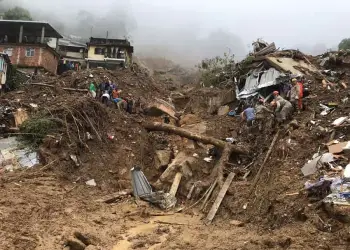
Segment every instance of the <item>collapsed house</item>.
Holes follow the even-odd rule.
[[[244,60],[236,65],[236,69],[234,73],[236,88],[236,95],[237,99],[245,99],[258,96],[265,98],[274,90],[278,90],[282,92],[284,85],[289,83],[291,77],[312,75],[317,73],[317,68],[306,58],[308,57],[298,50],[284,50],[280,51],[276,48],[274,43],[269,44],[259,39],[259,40],[253,43],[254,51]]]

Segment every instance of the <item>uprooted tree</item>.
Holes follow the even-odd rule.
[[[170,133],[174,134],[196,141],[201,142],[205,144],[210,144],[215,146],[223,150],[220,159],[217,164],[212,174],[217,176],[219,185],[222,186],[224,178],[224,170],[225,166],[229,159],[232,153],[243,154],[248,154],[249,152],[247,149],[239,146],[233,145],[215,138],[198,134],[192,132],[181,128],[170,125],[164,124],[157,122],[152,123],[148,123],[144,124],[145,130],[154,131],[161,131]]]

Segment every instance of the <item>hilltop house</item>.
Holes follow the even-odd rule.
[[[0,51],[6,54],[10,57],[12,64],[27,71],[34,71],[35,69],[42,68],[51,73],[56,75],[59,58],[59,54],[52,48],[47,45],[47,41],[51,38],[56,38],[57,43],[62,36],[48,23],[33,21],[11,20],[0,20]]]
[[[134,48],[131,46],[129,41],[125,39],[117,39],[95,38],[91,37],[89,43],[87,43],[88,50],[87,59],[86,57],[87,68],[102,67],[112,69],[118,66],[129,66],[132,62],[132,56]]]

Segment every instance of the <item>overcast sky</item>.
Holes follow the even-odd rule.
[[[210,1],[206,0],[78,0],[17,0],[22,5],[34,11],[62,21],[65,26],[76,24],[78,11],[85,10],[93,13],[98,17],[107,16],[112,23],[114,16],[133,23],[127,27],[128,32],[132,35],[134,42],[143,48],[148,45],[168,44],[168,49],[180,54],[185,51],[186,41],[191,44],[192,51],[195,47],[196,40],[205,39],[212,31],[223,30],[238,39],[235,54],[242,57],[247,53],[253,40],[257,38],[262,38],[269,42],[274,41],[280,48],[291,48],[300,47],[311,50],[315,45],[323,45],[327,48],[335,47],[343,37],[350,37],[350,1],[344,0],[327,1],[323,0],[247,0],[243,1],[225,0]],[[104,27],[98,26],[93,33],[101,31]],[[234,46],[223,42],[223,47],[231,47]],[[16,2],[16,0],[7,0],[10,2]],[[89,22],[85,22],[88,27]]]

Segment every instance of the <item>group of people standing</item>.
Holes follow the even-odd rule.
[[[93,81],[91,81],[89,87],[89,91],[92,97],[98,99],[103,103],[108,106],[112,103],[116,104],[119,110],[125,109],[127,112],[132,113],[133,104],[133,100],[129,98],[122,98],[121,96],[122,90],[119,89],[116,84],[112,83],[112,81],[108,79],[107,79],[96,86],[96,83]]]
[[[247,126],[249,127],[253,125],[254,121],[257,121],[260,129],[268,116],[273,116],[279,124],[283,124],[286,120],[290,119],[292,114],[294,110],[298,110],[299,112],[304,109],[303,99],[304,95],[304,90],[303,83],[300,79],[299,82],[295,77],[291,81],[291,86],[290,90],[286,94],[284,99],[280,94],[279,91],[273,91],[273,99],[270,103],[271,109],[267,108],[263,99],[259,99],[255,107],[247,105],[241,114],[241,118],[247,122]]]

